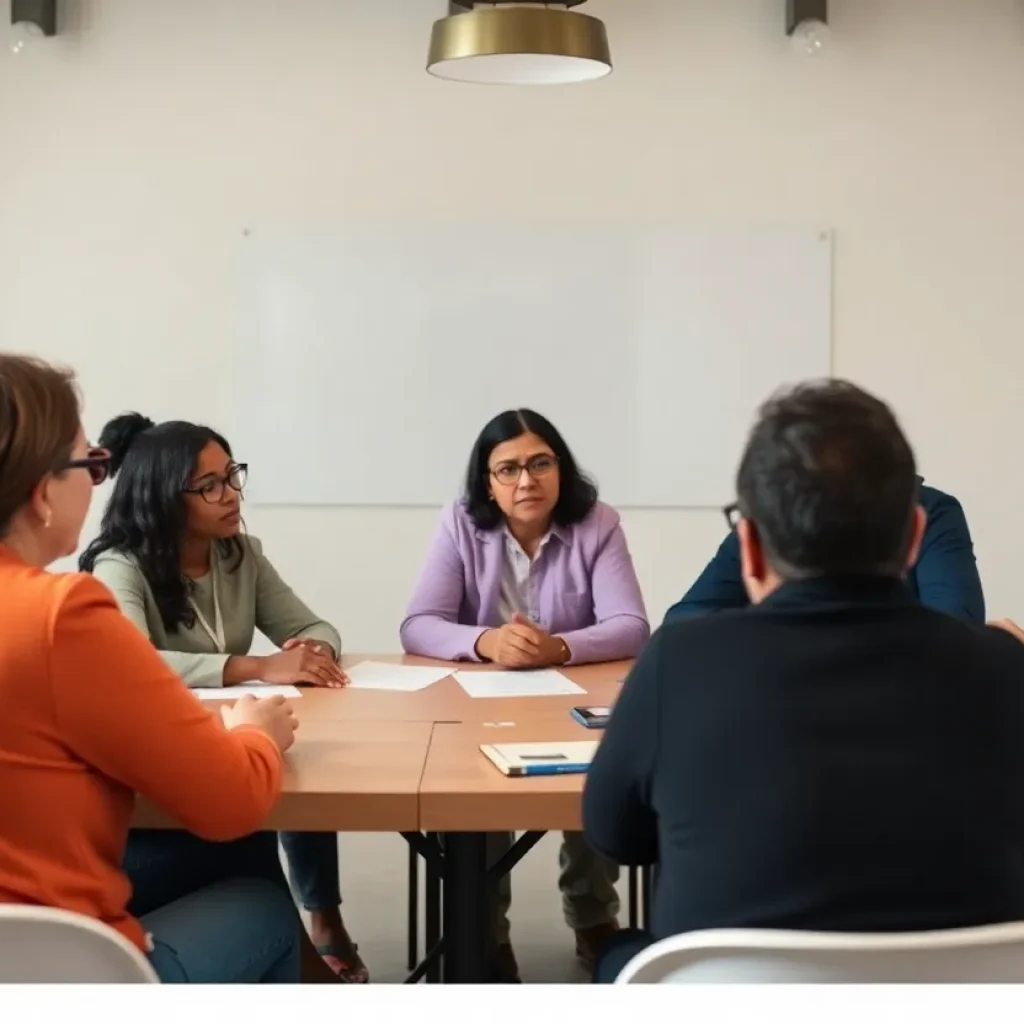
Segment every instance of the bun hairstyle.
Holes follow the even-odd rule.
[[[208,427],[184,421],[154,422],[136,411],[113,418],[102,430],[98,443],[111,452],[111,474],[116,476],[98,535],[78,560],[81,571],[92,572],[98,558],[110,550],[132,557],[150,586],[165,629],[170,633],[193,626],[196,615],[189,601],[190,583],[182,576],[180,550],[188,527],[185,494],[202,450],[210,443],[218,444],[231,458],[232,450],[225,437]],[[229,572],[239,567],[245,550],[238,536],[218,542],[222,556],[228,559]]]
[[[101,431],[98,441],[98,445],[111,453],[110,474],[113,478],[119,471],[129,450],[140,435],[155,426],[154,421],[137,412],[131,412],[120,415],[108,422]]]

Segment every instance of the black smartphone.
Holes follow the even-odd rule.
[[[586,728],[591,729],[605,728],[609,719],[611,711],[609,707],[589,706],[591,707],[575,707],[571,709],[571,714],[574,719]]]

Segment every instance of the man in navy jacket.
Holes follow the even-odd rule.
[[[965,620],[983,623],[985,619],[985,603],[968,525],[961,505],[953,496],[926,485],[922,481],[918,499],[927,516],[927,525],[918,560],[906,578],[911,589],[923,605]],[[667,611],[665,623],[749,605],[749,601],[741,579],[737,534],[731,530],[712,560],[682,599]]]

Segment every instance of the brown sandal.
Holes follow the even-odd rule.
[[[338,956],[334,946],[318,946],[317,950],[327,966],[336,976],[341,983],[352,984],[367,984],[369,980],[369,974],[366,966],[358,955],[358,946],[354,944],[350,947],[352,951],[352,961]]]

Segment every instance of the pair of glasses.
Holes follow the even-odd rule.
[[[207,503],[216,504],[222,501],[226,487],[241,493],[247,480],[248,464],[236,464],[230,467],[224,476],[207,478],[196,486],[184,488],[185,493],[198,495]]]
[[[734,530],[742,516],[739,504],[734,502],[723,507],[722,511],[725,517],[730,530]]]
[[[97,486],[103,483],[109,476],[111,456],[110,452],[102,448],[94,447],[88,449],[88,454],[85,458],[69,460],[57,468],[59,472],[72,469],[86,469],[89,473],[93,485]]]
[[[509,486],[516,484],[525,470],[532,479],[537,480],[549,475],[558,465],[558,460],[554,455],[541,454],[533,457],[524,463],[510,461],[502,462],[490,470],[491,474],[500,485]]]

